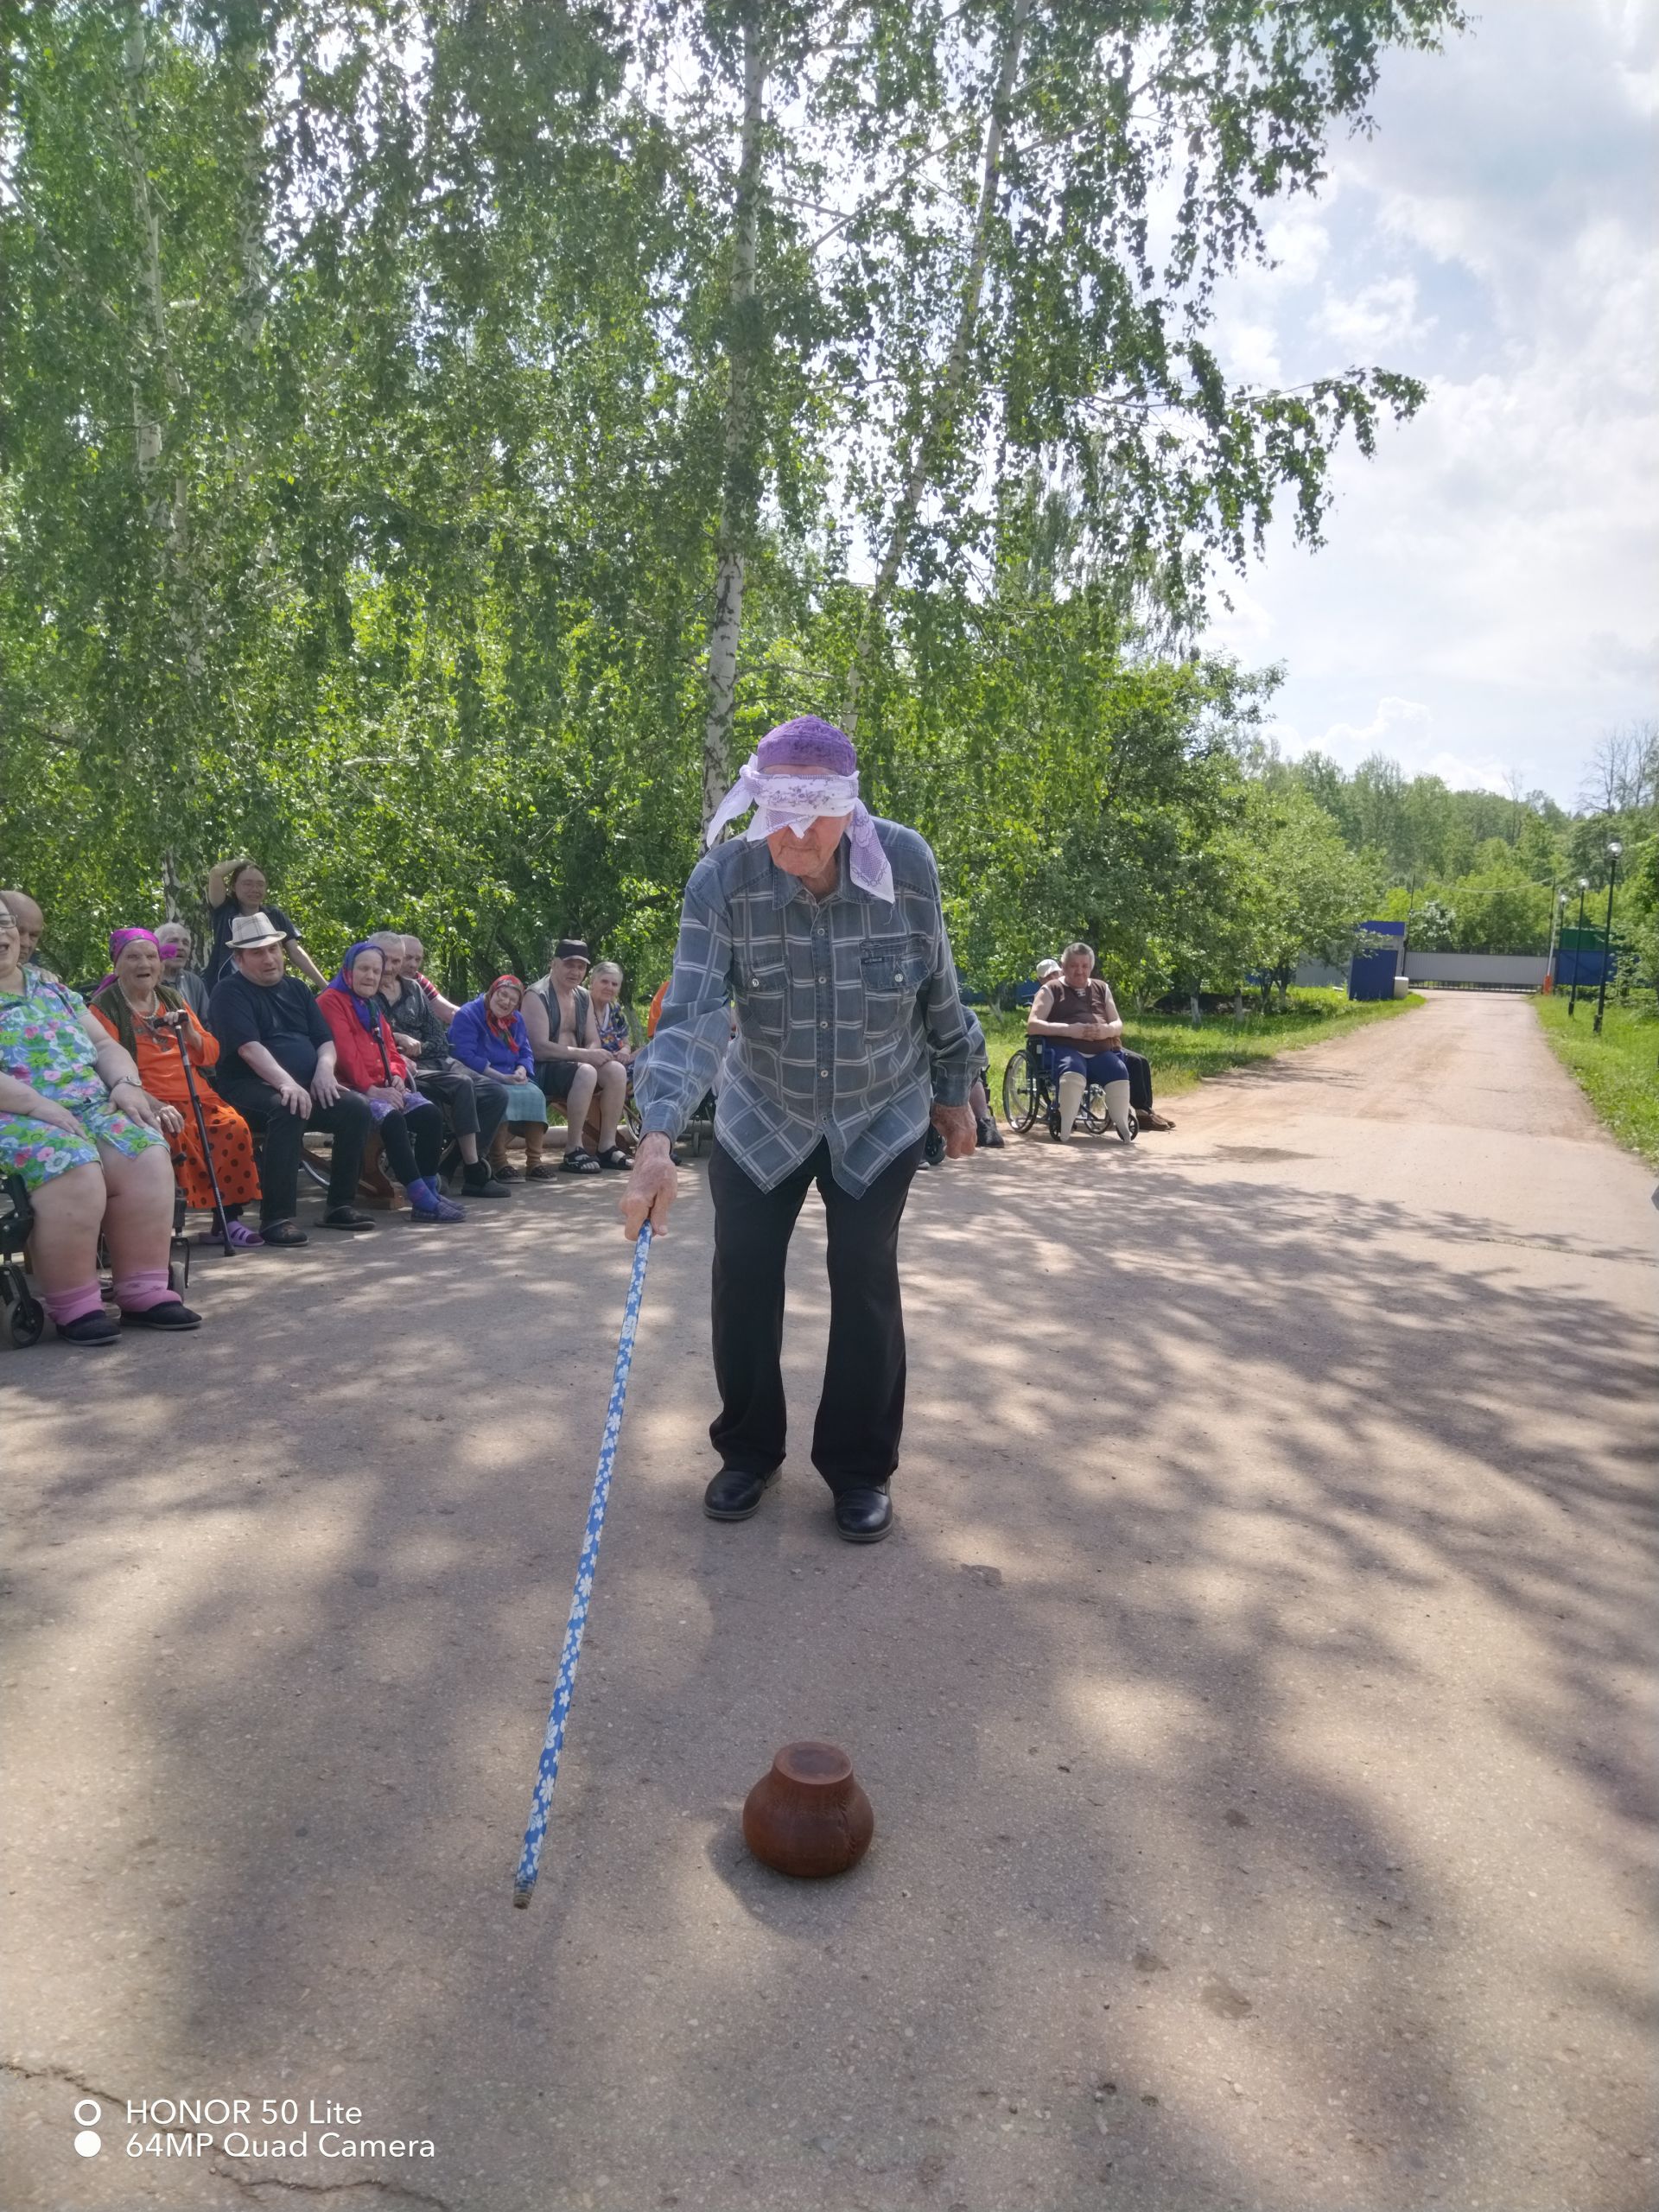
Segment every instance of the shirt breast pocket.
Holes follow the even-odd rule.
[[[861,971],[865,1013],[865,1033],[869,1041],[887,1041],[901,1031],[927,977],[927,963],[916,951],[902,948],[891,951],[869,950],[861,955]]]
[[[781,1043],[786,1028],[788,997],[788,974],[783,966],[744,964],[739,976],[735,996],[741,1027],[747,1033],[772,1044]]]

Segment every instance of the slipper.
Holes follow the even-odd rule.
[[[228,1240],[232,1249],[238,1250],[247,1250],[260,1248],[264,1241],[264,1236],[239,1220],[232,1220],[227,1225]],[[217,1243],[221,1240],[216,1231],[208,1241]]]
[[[287,1220],[263,1225],[260,1240],[265,1247],[292,1247],[303,1246],[308,1243],[308,1236],[293,1220]]]
[[[54,1325],[57,1336],[64,1341],[80,1345],[101,1345],[118,1342],[121,1333],[120,1325],[102,1308],[96,1312],[82,1314],[72,1321]]]
[[[354,1207],[348,1205],[329,1211],[323,1215],[323,1225],[334,1230],[353,1231],[372,1230],[378,1225],[370,1215]]]
[[[1176,1124],[1167,1117],[1149,1109],[1138,1111],[1137,1116],[1141,1128],[1159,1131],[1173,1131]]]
[[[139,1327],[175,1332],[194,1330],[201,1325],[201,1317],[175,1298],[141,1310],[122,1309],[123,1327]]]

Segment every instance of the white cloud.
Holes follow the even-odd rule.
[[[1434,319],[1419,320],[1417,279],[1408,273],[1373,281],[1345,298],[1329,285],[1315,325],[1343,346],[1363,349],[1394,348],[1421,342],[1433,327]]]
[[[1606,726],[1655,713],[1659,683],[1659,402],[1650,372],[1659,270],[1648,189],[1659,22],[1653,11],[1586,3],[1570,9],[1495,10],[1441,56],[1399,56],[1385,67],[1375,137],[1339,145],[1319,209],[1286,219],[1279,271],[1249,273],[1220,302],[1217,335],[1230,371],[1300,380],[1358,358],[1410,371],[1430,385],[1430,402],[1414,424],[1381,434],[1375,461],[1338,457],[1326,549],[1310,557],[1277,524],[1233,616],[1218,616],[1211,637],[1251,661],[1283,661],[1282,726],[1328,749],[1388,750],[1423,770],[1492,784],[1510,766],[1571,804],[1589,750]]]

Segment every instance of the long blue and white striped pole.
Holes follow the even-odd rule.
[[[594,1573],[625,1404],[652,1230],[648,1220],[641,1228],[637,1242],[587,1526],[522,1853],[514,1878],[513,1904],[527,1908],[537,1880],[585,1625],[594,1586]]]

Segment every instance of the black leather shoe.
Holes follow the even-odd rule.
[[[766,1491],[779,1480],[779,1470],[776,1468],[763,1475],[724,1467],[709,1482],[703,1500],[705,1515],[715,1520],[734,1522],[749,1518],[757,1511]]]
[[[849,1542],[868,1543],[881,1541],[890,1533],[893,1524],[893,1507],[886,1486],[853,1489],[839,1493],[834,1500],[834,1520],[838,1535]]]

